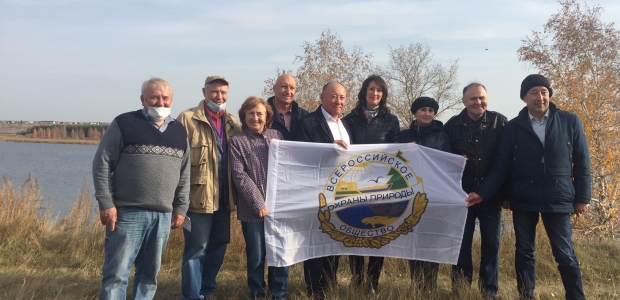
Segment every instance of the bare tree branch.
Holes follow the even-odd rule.
[[[445,67],[439,63],[435,63],[429,46],[413,43],[407,46],[402,45],[396,48],[388,47],[390,59],[386,66],[381,69],[380,74],[388,81],[390,88],[390,98],[389,105],[397,116],[403,125],[408,125],[414,120],[410,110],[411,103],[420,96],[429,96],[434,98],[438,101],[440,108],[436,115],[440,115],[447,110],[459,108],[461,103],[457,79],[458,67],[458,60],[450,62]]]

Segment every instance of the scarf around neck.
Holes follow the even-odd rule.
[[[377,116],[379,110],[379,106],[375,106],[377,107],[371,108],[363,107],[363,110],[366,117],[369,120]]]

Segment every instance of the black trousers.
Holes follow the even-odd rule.
[[[435,289],[437,284],[437,276],[439,267],[439,263],[416,260],[409,260],[410,273],[412,284],[417,285],[418,289],[423,290],[431,291]]]
[[[366,275],[370,283],[375,290],[378,286],[378,284],[384,260],[384,257],[378,257],[370,256],[369,259],[368,267],[366,271]],[[359,286],[361,286],[364,279],[364,256],[355,256],[351,255],[349,258],[349,263],[352,275],[352,284]]]
[[[330,285],[336,283],[337,281],[336,273],[338,268],[339,256],[327,256],[307,260],[303,262],[304,270],[304,275],[307,288],[307,293],[316,295],[318,299],[321,298]]]

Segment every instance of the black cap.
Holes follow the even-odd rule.
[[[549,92],[549,94],[550,98],[553,94],[553,91],[547,78],[542,75],[538,74],[530,74],[521,82],[520,98],[523,99],[527,92],[532,88],[538,86],[543,86],[547,88]]]
[[[435,115],[438,111],[439,107],[438,103],[434,98],[428,97],[418,97],[412,104],[411,109],[411,113],[414,114],[421,108],[424,107],[430,107],[434,109],[435,113]]]

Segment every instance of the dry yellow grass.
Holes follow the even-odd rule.
[[[63,220],[52,220],[45,211],[41,211],[39,189],[36,180],[30,179],[16,189],[5,176],[0,191],[0,287],[0,299],[96,299],[99,291],[103,250],[104,228],[92,219],[90,192],[85,187],[76,200],[73,211]],[[581,262],[586,294],[590,299],[620,299],[620,241],[610,240],[575,238],[576,251]],[[380,284],[380,291],[375,299],[480,299],[480,294],[474,289],[466,289],[458,296],[452,295],[449,278],[450,267],[444,264],[440,268],[438,291],[429,295],[410,288],[407,264],[403,260],[387,258]],[[217,296],[222,299],[249,299],[246,283],[244,245],[239,223],[235,220],[232,230],[233,239],[228,248],[224,265],[219,275]],[[168,246],[163,256],[156,299],[178,299],[180,295],[180,270],[183,242],[182,231],[173,230]],[[541,228],[537,245],[537,298],[542,299],[564,299],[564,293],[560,278],[545,235]],[[514,259],[514,237],[508,226],[504,231],[500,256],[500,299],[517,299],[513,265]],[[343,256],[339,273],[339,285],[330,295],[328,299],[369,299],[369,295],[347,288],[350,277],[347,261]],[[289,299],[308,299],[304,293],[302,264],[292,266],[289,282]],[[479,241],[475,240],[475,247],[479,247]]]

